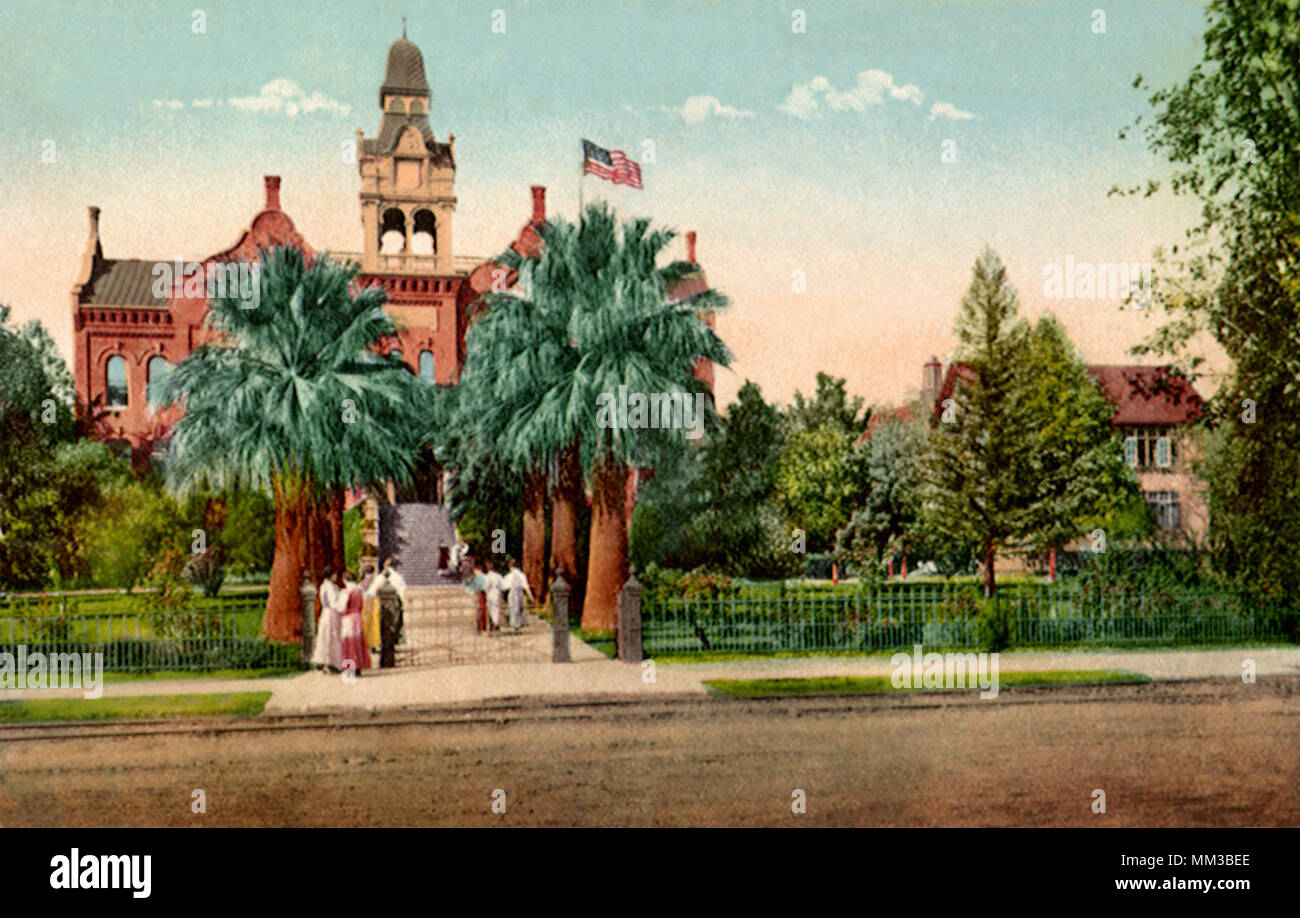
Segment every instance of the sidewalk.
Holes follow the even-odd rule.
[[[704,680],[722,678],[749,679],[892,674],[889,657],[771,659],[721,663],[655,665],[653,683],[642,680],[646,667],[615,662],[575,639],[572,664],[512,663],[370,670],[351,683],[338,676],[311,671],[295,677],[224,680],[194,679],[113,683],[103,686],[103,697],[271,691],[272,695],[263,713],[272,717],[338,712],[374,713],[517,699],[559,700],[705,697]],[[1254,660],[1257,676],[1300,675],[1299,648],[1104,652],[1008,652],[999,656],[1000,671],[1118,669],[1146,675],[1157,681],[1209,678],[1240,679],[1243,661]],[[0,701],[36,698],[83,697],[80,689],[0,689]]]

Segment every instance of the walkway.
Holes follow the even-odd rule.
[[[108,684],[102,688],[105,697],[145,695],[271,691],[265,715],[298,715],[344,711],[370,713],[514,700],[544,701],[621,700],[705,696],[705,679],[803,677],[846,675],[888,675],[894,670],[887,657],[782,659],[703,664],[658,665],[651,669],[612,660],[575,638],[570,641],[574,662],[563,666],[544,662],[506,662],[451,666],[416,666],[369,670],[353,682],[345,682],[341,676],[311,672],[287,678],[147,681]],[[1055,669],[1116,669],[1149,675],[1157,681],[1216,678],[1240,681],[1244,660],[1254,660],[1257,677],[1300,674],[1300,647],[1214,650],[1100,652],[1011,652],[1000,655],[1001,672]],[[0,701],[27,698],[81,697],[81,690],[0,689]],[[543,625],[512,639],[539,656],[544,642],[549,660],[549,628]]]

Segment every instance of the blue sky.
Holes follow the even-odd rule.
[[[230,245],[261,204],[261,175],[283,175],[282,203],[313,246],[359,250],[356,171],[340,154],[358,127],[373,135],[386,50],[407,16],[409,38],[422,48],[433,93],[431,123],[440,141],[455,131],[458,168],[455,253],[492,255],[528,216],[530,183],[546,184],[551,211],[572,217],[577,207],[580,136],[640,157],[652,141],[644,192],[586,181],[587,197],[604,196],[622,211],[700,233],[700,254],[712,281],[734,299],[719,328],[736,353],[735,372],[718,374],[723,398],[752,377],[776,400],[811,389],[818,368],[849,377],[850,388],[874,401],[898,400],[917,387],[924,358],[952,351],[951,324],[980,247],[991,243],[1007,263],[1027,316],[1051,307],[1090,361],[1115,362],[1153,326],[1153,317],[1120,310],[1118,301],[1045,301],[1042,267],[1052,261],[1147,261],[1156,246],[1178,242],[1196,213],[1189,201],[1107,199],[1106,188],[1165,173],[1138,141],[1119,142],[1116,131],[1148,106],[1131,82],[1139,71],[1157,86],[1176,82],[1200,59],[1203,10],[1196,2],[1106,3],[1105,33],[1094,33],[1096,2],[982,3],[428,3],[190,3],[8,5],[0,35],[1,167],[7,177],[0,207],[0,296],[21,318],[40,317],[70,352],[69,291],[85,241],[85,205],[103,207],[101,231],[108,257],[202,256]],[[40,158],[46,140],[55,141],[56,162]],[[193,32],[194,9],[203,10],[205,32]],[[807,280],[805,293],[791,289],[797,271]],[[793,31],[795,10],[804,12],[805,31]]]

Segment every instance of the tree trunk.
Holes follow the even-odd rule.
[[[304,497],[304,488],[298,483],[277,480],[274,485],[275,513],[275,542],[268,601],[262,632],[264,639],[281,642],[302,641],[302,617],[299,592],[304,572],[308,566],[307,546],[313,503]]]
[[[620,461],[609,458],[598,461],[594,477],[588,575],[581,625],[584,630],[608,632],[617,628],[617,603],[622,586],[627,577],[628,563],[627,554],[626,495],[627,465]]]
[[[545,522],[546,474],[538,468],[527,473],[524,487],[523,538],[521,568],[539,602],[544,601],[546,587],[545,556],[546,527]]]
[[[582,488],[580,458],[578,447],[574,445],[562,453],[557,464],[557,472],[552,495],[552,521],[550,567],[552,574],[561,570],[571,589],[571,615],[580,611],[576,606],[583,596],[583,587],[580,582],[577,554],[577,527],[581,502],[586,499]]]
[[[1055,546],[1050,548],[1049,555],[1049,583],[1054,583],[1056,578],[1056,572],[1057,550]]]
[[[327,562],[332,569],[339,570],[345,569],[347,565],[343,527],[343,514],[344,494],[342,488],[334,488],[329,492],[329,496],[324,508],[325,527],[328,539]]]
[[[985,582],[985,596],[990,597],[994,595],[995,589],[994,567],[995,561],[995,544],[992,536],[986,536],[984,548]]]

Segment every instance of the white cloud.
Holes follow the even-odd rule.
[[[184,107],[183,103],[179,100],[171,99],[169,100],[152,100],[151,105],[156,108],[167,109],[180,109]]]
[[[925,98],[924,92],[913,83],[899,84],[890,73],[876,68],[859,72],[855,85],[845,90],[837,90],[825,76],[818,76],[806,83],[794,84],[785,100],[776,106],[778,110],[798,118],[808,118],[824,104],[827,108],[837,111],[864,111],[870,107],[882,105],[888,100],[905,101],[920,107]],[[941,117],[960,119],[974,118],[973,114],[960,111],[948,103],[935,103],[930,110],[930,118]]]
[[[958,109],[949,103],[945,102],[935,102],[930,109],[929,120],[933,120],[938,117],[942,117],[954,120],[967,120],[974,119],[976,116],[972,113]]]
[[[819,82],[825,83],[825,78],[818,77],[810,84],[797,84],[793,86],[785,101],[776,107],[780,110],[795,117],[803,118],[808,116],[819,107],[815,97],[815,84]]]
[[[717,97],[710,95],[696,95],[688,98],[681,107],[660,106],[659,110],[677,115],[688,123],[699,123],[711,117],[727,118],[731,120],[756,117],[754,112],[723,104]]]
[[[243,111],[271,114],[284,114],[292,118],[301,113],[311,113],[319,111],[327,111],[340,116],[347,116],[351,110],[349,105],[330,99],[318,91],[308,95],[293,81],[280,77],[264,85],[257,96],[234,97],[227,100],[230,106]]]
[[[194,108],[208,108],[212,107],[214,103],[212,99],[197,99],[192,101],[191,106]]]

